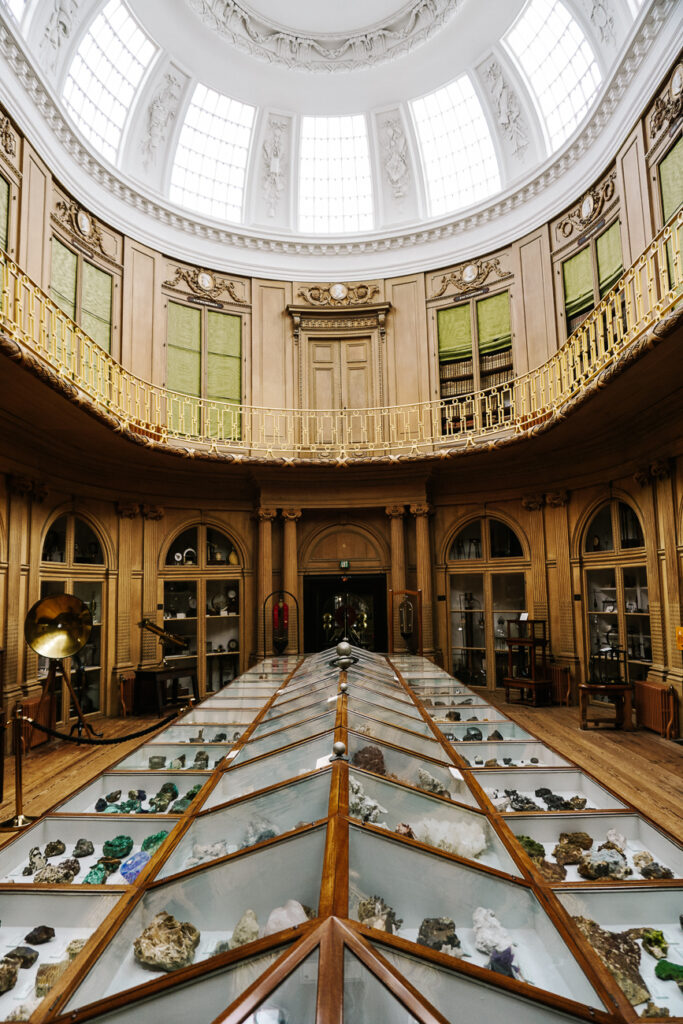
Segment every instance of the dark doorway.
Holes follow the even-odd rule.
[[[304,651],[311,653],[333,646],[346,635],[352,643],[373,651],[386,652],[388,643],[386,574],[373,574],[369,575],[354,575],[310,576],[304,577],[303,600],[304,634]]]

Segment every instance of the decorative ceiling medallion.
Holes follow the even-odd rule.
[[[321,285],[300,289],[298,293],[306,302],[317,307],[332,306],[344,306],[361,305],[371,302],[374,296],[379,293],[379,286],[361,284],[354,286],[338,283],[328,285]]]
[[[372,25],[352,34],[334,33],[304,36],[259,15],[244,3],[240,4],[233,0],[185,0],[188,5],[206,25],[228,40],[237,48],[254,57],[302,70],[326,72],[349,71],[379,64],[405,54],[428,39],[448,21],[462,5],[463,0],[412,0],[402,6],[387,23]]]
[[[198,269],[176,266],[174,278],[164,281],[162,286],[178,290],[179,284],[185,284],[190,291],[197,295],[217,301],[226,295],[236,303],[244,305],[248,301],[240,292],[242,284],[211,273],[203,269]]]
[[[678,64],[673,72],[666,90],[655,102],[650,118],[649,126],[651,135],[653,140],[665,129],[679,117],[683,108],[683,64]]]
[[[482,286],[492,274],[496,280],[502,280],[512,277],[511,273],[502,269],[499,258],[480,260],[456,268],[451,272],[440,277],[439,286],[431,298],[438,298],[445,294],[448,288],[452,287],[455,292],[469,292]]]
[[[583,230],[599,217],[605,206],[612,198],[615,192],[616,171],[612,171],[605,180],[585,194],[581,201],[557,224],[557,233],[564,238],[569,238],[573,233],[575,229]]]

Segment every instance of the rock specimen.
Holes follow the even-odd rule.
[[[416,837],[410,825],[406,823],[400,823],[394,830],[397,835],[400,835],[408,838],[415,839]]]
[[[192,802],[194,798],[201,788],[201,784],[198,783],[189,790],[187,792],[183,797],[175,801],[171,808],[169,813],[177,814],[184,813]]]
[[[536,757],[531,757],[530,759],[530,763],[533,764],[539,764],[539,759]]]
[[[47,843],[45,850],[45,857],[49,859],[49,858],[61,855],[66,852],[66,846],[62,840],[57,839]]]
[[[504,757],[503,760],[503,764],[506,765],[510,765],[514,762],[513,761],[511,757]]]
[[[158,813],[164,813],[168,807],[170,803],[178,797],[178,790],[175,784],[171,782],[165,782],[158,792],[150,801],[150,805],[153,810]]]
[[[475,727],[470,726],[466,730],[464,735],[462,738],[463,741],[481,741],[483,737],[481,730]]]
[[[128,791],[128,798],[131,800],[137,800],[141,803],[146,800],[146,791],[141,789],[134,790],[132,789]]]
[[[244,837],[242,844],[242,848],[244,848],[275,837],[280,834],[280,829],[275,825],[265,820],[259,821],[258,820],[250,822]]]
[[[28,946],[17,946],[8,953],[6,957],[17,961],[20,968],[28,969],[35,963],[39,956],[37,951]]]
[[[211,742],[217,743],[227,741],[227,733],[223,732],[219,732],[212,738]]]
[[[544,858],[545,854],[545,848],[542,844],[525,835],[518,835],[517,839],[527,854],[533,859],[540,858]]]
[[[653,862],[644,866],[640,869],[640,873],[645,879],[658,878],[673,878],[674,876],[672,871],[668,868],[663,866],[658,863],[653,861]]]
[[[534,811],[542,809],[533,800],[523,795],[513,789],[504,791],[507,798],[507,802],[511,810],[516,812],[525,811]]]
[[[426,918],[421,922],[417,939],[418,944],[424,945],[438,951],[457,956],[461,956],[461,945],[456,933],[454,921],[448,918]]]
[[[386,768],[383,753],[377,746],[369,745],[360,749],[353,755],[352,762],[357,767],[383,775],[386,774]]]
[[[543,878],[550,883],[554,883],[562,881],[566,878],[567,872],[565,867],[560,864],[550,862],[544,858],[537,858],[534,862]]]
[[[131,851],[133,847],[133,840],[130,836],[124,835],[119,835],[105,841],[103,845],[103,856],[121,859],[127,856]]]
[[[659,959],[655,967],[655,974],[658,979],[665,981],[673,980],[678,984],[679,988],[683,989],[683,965],[673,963],[665,959]]]
[[[131,884],[150,860],[150,854],[145,851],[139,851],[122,863],[119,869],[120,873],[127,883]]]
[[[94,884],[98,885],[106,883],[107,873],[103,865],[97,864],[88,871],[83,881],[83,884]]]
[[[500,923],[492,910],[488,908],[478,907],[473,913],[473,924],[475,935],[475,946],[482,953],[491,954],[494,950],[501,951],[506,950],[514,944],[511,935]]]
[[[54,930],[51,926],[43,925],[39,925],[34,928],[24,937],[24,941],[30,945],[40,945],[48,942],[56,935]]]
[[[662,931],[655,929],[643,929],[640,936],[642,941],[643,947],[649,954],[658,960],[665,959],[668,953],[669,946]]]
[[[70,858],[57,865],[48,865],[35,874],[35,883],[54,884],[70,884],[75,876],[80,870],[80,866],[78,862],[75,858]],[[76,871],[72,866],[77,865]]]
[[[107,803],[104,798],[100,797],[96,802],[95,807],[95,811],[99,813],[104,812],[107,808]]]
[[[282,906],[274,908],[269,915],[264,931],[264,936],[271,935],[283,930],[297,926],[307,921],[308,917],[301,903],[294,899],[290,899]]]
[[[553,850],[553,854],[558,864],[565,865],[578,865],[581,861],[585,850],[589,850],[593,844],[593,840],[587,833],[583,832],[563,833],[560,834],[560,840]]]
[[[639,972],[641,952],[638,943],[625,932],[611,932],[600,927],[595,921],[578,915],[574,920],[605,966],[611,973],[631,1004],[635,1006],[650,999],[650,994]],[[658,966],[664,961],[659,961]]]
[[[102,867],[106,875],[108,876],[118,871],[121,863],[121,859],[114,857],[100,857],[97,862],[97,865]]]
[[[15,958],[6,958],[0,960],[0,994],[9,991],[16,985],[19,968],[19,963]]]
[[[427,844],[454,854],[470,859],[475,859],[485,850],[487,843],[486,833],[480,823],[476,819],[469,820],[464,817],[456,823],[432,818],[424,819],[414,827],[415,835],[417,839]]]
[[[66,953],[70,961],[74,960],[81,952],[87,943],[87,938],[81,938],[79,939],[75,939],[69,942],[66,949]]]
[[[207,770],[209,766],[209,754],[205,751],[197,751],[193,763],[193,768],[199,770]]]
[[[188,922],[179,922],[165,911],[158,913],[133,944],[134,957],[139,963],[152,969],[169,972],[186,966],[193,962],[196,948],[200,940],[200,933],[196,927]]]
[[[79,838],[76,844],[72,855],[77,858],[81,858],[91,856],[94,852],[94,847],[92,842],[86,838]]]
[[[635,867],[642,872],[642,868],[654,862],[652,854],[647,851],[639,851],[633,855],[633,862]]]
[[[185,866],[189,868],[205,861],[218,858],[227,855],[229,851],[225,840],[220,840],[216,842],[208,844],[193,843],[192,854],[186,861]]]
[[[370,797],[366,795],[363,787],[359,780],[350,775],[349,780],[349,814],[354,817],[364,822],[370,822],[377,823],[381,815],[387,813],[386,808]]]
[[[649,1018],[668,1017],[670,1016],[670,1010],[667,1008],[662,1008],[657,1006],[651,1001],[649,1001],[645,1009],[641,1015],[645,1019]]]
[[[186,754],[181,754],[176,758],[172,759],[169,765],[169,768],[175,770],[182,769],[185,767],[186,759]]]
[[[584,806],[586,802],[586,798],[575,797],[568,800],[554,793],[547,787],[541,787],[535,791],[535,795],[543,800],[548,810],[553,811],[579,809]]]
[[[457,722],[461,720],[461,713],[453,710],[449,710],[446,714],[446,719],[450,721]]]
[[[229,941],[226,945],[226,949],[233,949],[246,944],[259,938],[259,926],[257,918],[253,910],[248,908],[244,913],[238,922]]]
[[[486,759],[484,766],[488,768],[497,767],[498,767],[498,760],[495,758],[491,758],[487,760]]]
[[[188,742],[193,743],[199,743],[203,742],[203,737],[204,729],[200,728],[197,735],[190,737]]]
[[[488,735],[488,741],[499,741],[503,740],[503,737],[499,730],[496,729]]]
[[[37,996],[42,998],[49,993],[59,979],[69,966],[70,962],[68,959],[55,963],[46,963],[39,966],[38,969],[35,984],[35,992]]]
[[[426,769],[420,768],[418,771],[418,787],[424,790],[451,799],[451,794],[449,790]]]
[[[623,852],[625,851],[627,844],[626,837],[613,828],[612,828],[607,831],[606,836],[607,841],[617,847]]]
[[[396,934],[403,923],[402,919],[397,918],[394,910],[380,897],[376,895],[359,901],[358,910],[358,918],[360,923],[368,927],[384,931],[390,934]]]
[[[158,770],[164,768],[166,764],[166,756],[157,754],[155,755],[151,755],[148,760],[148,766],[150,770]]]
[[[39,847],[32,847],[29,853],[29,863],[23,870],[22,874],[25,876],[31,875],[40,870],[46,866],[46,862],[45,858],[41,852]]]
[[[493,971],[502,975],[520,980],[523,980],[521,973],[515,961],[515,953],[511,946],[502,950],[493,950],[486,966]]]
[[[141,845],[142,850],[152,855],[157,851],[168,835],[168,831],[164,830],[160,830],[144,839]]]
[[[121,796],[121,790],[116,791],[112,791],[111,793],[107,794],[105,799],[108,804],[113,804],[120,800]]]
[[[594,880],[602,878],[622,879],[632,874],[632,870],[628,866],[626,858],[618,849],[614,848],[605,849],[603,845],[598,851],[590,851],[583,854],[578,865],[578,872],[580,876],[589,880]]]

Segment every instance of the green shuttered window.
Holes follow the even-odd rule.
[[[505,351],[511,348],[511,329],[509,295],[508,290],[478,301],[477,306],[477,319],[479,350],[480,356],[489,355]]]
[[[0,175],[0,247],[3,251],[7,251],[9,231],[9,217],[10,187],[5,178]]]
[[[61,243],[57,238],[52,237],[52,260],[50,294],[55,303],[74,321],[76,317],[76,304],[77,270],[78,259],[77,255]]]
[[[81,306],[81,326],[87,335],[108,353],[111,349],[112,305],[112,276],[84,260],[83,265],[83,272]]]
[[[167,369],[167,389],[190,395],[199,396],[201,392],[201,310],[187,307],[169,300],[168,307]]]
[[[439,355],[440,363],[471,358],[472,352],[472,344],[470,310],[469,304],[438,310],[437,320]]]
[[[677,211],[683,202],[683,137],[681,137],[675,145],[659,164],[659,173],[662,207],[664,222],[668,221]]]
[[[587,246],[563,264],[563,277],[566,315],[569,322],[578,315],[589,311],[594,305],[592,262],[590,248]]]
[[[209,311],[207,321],[207,398],[217,400],[241,401],[241,318],[237,316]]]
[[[620,222],[617,220],[604,232],[596,239],[596,250],[598,271],[599,291],[601,299],[613,287],[622,275],[624,270],[622,260]]]

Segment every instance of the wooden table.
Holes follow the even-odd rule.
[[[531,679],[516,676],[514,677],[505,677],[503,683],[505,690],[505,698],[507,703],[513,703],[510,699],[510,689],[521,691],[519,703],[530,704],[534,706],[552,703],[552,680],[548,678]]]
[[[178,689],[179,680],[189,678],[192,686],[192,690],[195,701],[199,701],[196,661],[194,664],[182,666],[163,666],[155,668],[137,670],[135,676],[135,713],[143,713],[152,706],[156,707],[157,712],[160,718],[165,707],[172,706],[177,706],[179,702]],[[167,688],[168,681],[172,683],[170,699]]]
[[[633,730],[632,710],[633,712],[632,687],[627,683],[602,684],[601,683],[579,683],[580,729],[585,730],[591,724],[606,724],[616,729]],[[615,701],[615,719],[607,719],[603,717],[591,716],[588,713],[590,698],[595,696],[608,697]]]

